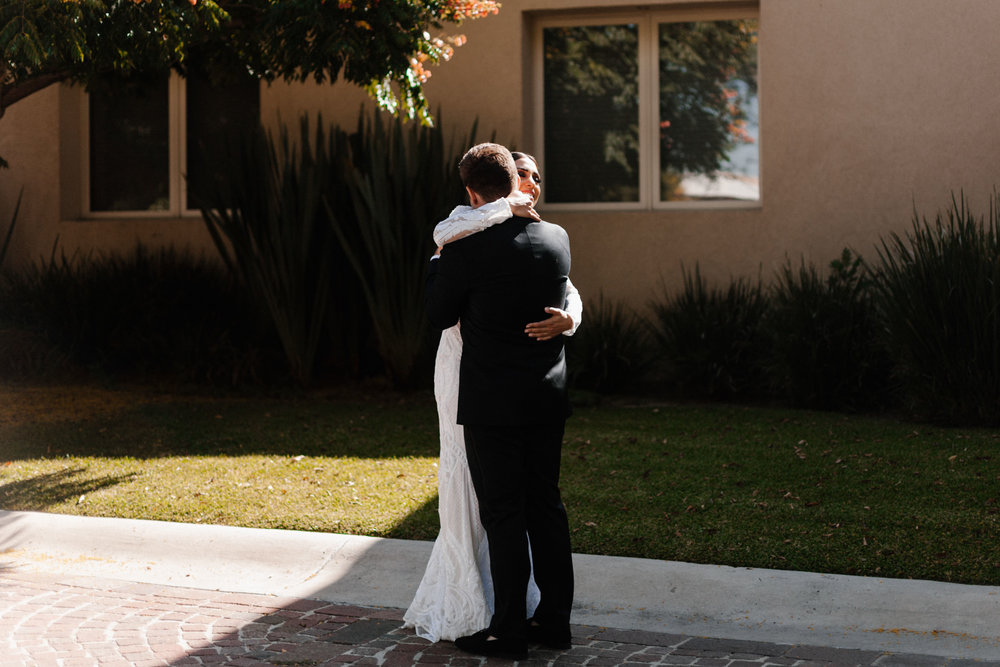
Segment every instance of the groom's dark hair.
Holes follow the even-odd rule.
[[[518,180],[515,162],[509,150],[501,145],[493,143],[482,143],[470,148],[462,158],[459,164],[460,175],[464,185],[475,192],[487,202],[491,202],[509,195],[516,187]]]

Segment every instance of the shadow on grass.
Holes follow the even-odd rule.
[[[69,456],[80,456],[154,458],[183,455],[205,455],[348,456],[367,458],[415,456],[437,456],[439,446],[437,416],[432,395],[412,397],[359,397],[355,400],[295,399],[216,399],[170,400],[129,405],[110,414],[85,416],[73,415],[32,423],[0,424],[0,462]]]
[[[82,477],[87,469],[80,467],[40,475],[23,480],[15,481],[0,485],[0,507],[9,508],[14,507],[23,511],[45,511],[58,504],[112,486],[133,481],[138,475],[133,473],[95,478]]]
[[[391,539],[425,540],[433,541],[436,537],[440,527],[439,512],[439,496],[435,493],[433,498],[424,503],[418,508],[409,513],[387,531],[384,536]]]

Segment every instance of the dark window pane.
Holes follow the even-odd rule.
[[[544,52],[544,92],[545,200],[550,203],[571,202],[635,202],[639,200],[639,182],[638,31],[635,25],[598,26],[545,28],[543,32]]]
[[[751,20],[660,24],[659,30],[660,200],[722,199],[741,200],[759,200],[757,99],[757,24]]]
[[[165,78],[160,83],[127,93],[94,92],[90,95],[90,210],[95,211],[124,211],[165,210],[169,208],[169,159],[168,86]]]
[[[188,209],[199,208],[196,192],[212,192],[212,181],[222,176],[219,165],[225,163],[222,159],[238,139],[258,126],[259,119],[259,82],[248,74],[213,83],[206,75],[193,71],[186,82],[187,144],[187,165],[186,182],[188,186]]]

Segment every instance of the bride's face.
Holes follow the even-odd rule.
[[[540,193],[541,178],[538,172],[538,168],[534,161],[529,158],[523,157],[516,160],[515,165],[519,179],[519,184],[518,188],[521,192],[530,196],[532,200],[532,204],[537,204]]]

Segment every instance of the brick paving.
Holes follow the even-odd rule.
[[[482,665],[583,665],[589,667],[667,665],[708,667],[876,665],[880,667],[1000,667],[1000,663],[869,651],[710,638],[574,625],[572,648],[566,651],[532,650],[527,660],[516,663],[465,655],[448,642],[432,644],[401,627],[403,610],[332,604],[314,600],[219,592],[81,577],[0,570],[0,666],[76,667],[217,666],[283,666],[384,665],[388,667],[411,665],[472,667]]]

